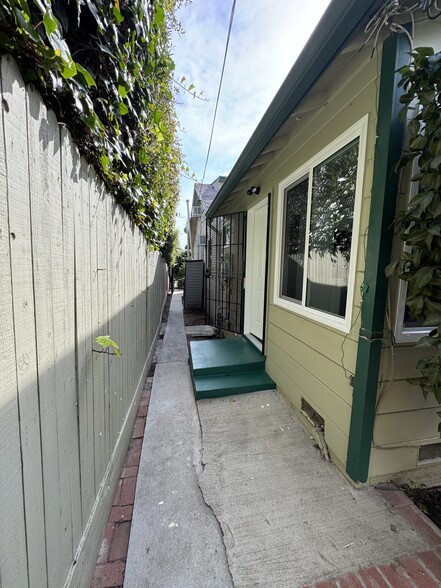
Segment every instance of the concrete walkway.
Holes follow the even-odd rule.
[[[168,323],[154,378],[138,477],[124,588],[150,588],[297,587],[313,585],[320,587],[437,587],[441,581],[441,534],[402,493],[391,489],[382,493],[372,488],[354,490],[334,467],[322,459],[291,409],[276,391],[268,391],[198,402],[197,410],[191,385],[180,295],[175,294],[171,304]]]
[[[215,588],[232,586],[231,578],[220,528],[212,510],[205,504],[199,485],[199,477],[202,471],[201,458],[201,431],[192,388],[188,363],[188,352],[180,293],[175,293],[172,298],[167,326],[155,371],[138,476],[124,584],[125,588]]]

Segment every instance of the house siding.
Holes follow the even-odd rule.
[[[267,361],[267,370],[294,408],[300,410],[303,397],[325,420],[325,438],[334,460],[344,465],[346,458],[353,391],[349,378],[355,370],[358,341],[360,297],[359,293],[364,274],[365,234],[370,212],[370,188],[372,176],[375,139],[378,59],[369,59],[365,52],[362,60],[358,54],[348,62],[326,89],[327,103],[317,112],[303,118],[283,153],[271,163],[274,171],[268,179],[269,191],[278,194],[278,184],[367,114],[369,115],[366,154],[364,165],[362,200],[354,300],[352,312],[352,328],[347,334],[282,308],[274,304],[274,275],[276,267],[276,222],[278,199],[273,197],[274,207],[272,212],[270,272],[268,320]]]
[[[347,376],[354,374],[358,344],[360,301],[360,287],[364,280],[364,264],[370,209],[377,118],[376,108],[381,52],[372,59],[366,58],[348,73],[349,65],[335,77],[335,84],[327,89],[327,105],[289,137],[288,147],[272,163],[273,173],[264,177],[263,192],[272,191],[276,196],[279,183],[342,133],[351,125],[368,113],[369,119],[355,284],[351,332],[346,335],[324,325],[276,306],[273,300],[275,267],[277,198],[273,198],[274,206],[272,212],[270,274],[272,278],[269,285],[270,301],[268,312],[267,370],[294,408],[300,411],[302,397],[325,419],[325,439],[334,460],[344,472],[346,460],[353,389]],[[418,465],[419,445],[440,441],[437,429],[439,419],[436,413],[437,404],[433,397],[424,400],[420,389],[407,383],[406,378],[417,375],[415,368],[418,358],[426,355],[426,351],[410,346],[392,345],[390,319],[386,320],[378,390],[378,405],[374,428],[369,474],[370,483],[394,475],[403,480],[412,479],[439,480],[440,468],[435,465]],[[396,294],[393,288],[388,316],[396,311]],[[421,30],[416,30],[416,46],[426,44]],[[430,42],[434,39],[433,24],[430,25]]]
[[[369,235],[368,229],[371,210],[371,196],[377,127],[377,112],[382,49],[381,44],[371,56],[371,48],[366,47],[359,51],[343,50],[263,151],[259,165],[259,157],[219,208],[216,214],[225,214],[248,209],[259,203],[259,198],[248,196],[246,192],[251,185],[260,186],[260,199],[272,194],[269,257],[268,305],[266,311],[266,334],[264,350],[267,357],[266,368],[280,390],[296,410],[301,411],[302,397],[321,415],[325,423],[325,439],[334,462],[345,472],[347,455],[353,392],[351,377],[355,373],[361,319],[361,287],[365,279],[365,259]],[[287,178],[367,114],[368,123],[353,299],[350,329],[347,333],[277,305],[275,301],[275,287],[278,239],[277,222],[279,185]],[[374,426],[368,482],[394,477],[399,480],[418,480],[424,476],[426,484],[440,482],[441,463],[418,465],[419,446],[439,441],[436,402],[432,396],[425,401],[418,387],[409,385],[405,379],[416,375],[416,361],[427,353],[413,346],[393,345],[391,333],[393,318],[397,304],[396,285],[392,282],[388,301],[378,385],[377,410]],[[414,47],[441,45],[441,21],[429,22],[424,18],[415,24]],[[398,254],[399,240],[396,239],[394,256]]]
[[[398,280],[391,280],[387,315],[385,321],[377,400],[377,411],[374,426],[369,475],[371,481],[386,478],[393,474],[400,480],[424,481],[427,485],[440,482],[441,474],[441,464],[418,464],[420,446],[429,443],[436,443],[440,441],[438,429],[439,418],[436,413],[440,408],[432,394],[425,400],[419,387],[408,383],[407,378],[418,376],[416,368],[417,360],[428,355],[428,350],[410,345],[393,344],[393,336],[392,331],[397,304],[398,288]],[[433,46],[437,51],[441,50],[441,22],[424,20],[416,22],[413,46]],[[408,178],[404,177],[401,182],[399,207],[403,207],[409,191]],[[397,237],[393,245],[392,259],[399,256],[402,244]],[[402,443],[403,447],[393,447]]]

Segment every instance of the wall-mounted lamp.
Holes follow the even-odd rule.
[[[254,195],[259,195],[260,193],[260,187],[252,186],[247,191],[247,195],[251,196]]]

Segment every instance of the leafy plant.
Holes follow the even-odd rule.
[[[105,335],[103,336],[99,336],[95,338],[96,343],[100,345],[102,347],[102,351],[100,352],[106,352],[106,350],[110,347],[112,348],[114,352],[113,354],[120,358],[121,354],[120,349],[116,342],[112,339],[111,339],[109,335]]]
[[[386,271],[389,276],[394,274],[407,283],[407,304],[413,316],[434,328],[427,337],[423,337],[418,344],[429,346],[434,354],[418,361],[417,367],[421,375],[408,381],[420,386],[426,398],[430,392],[434,394],[437,402],[441,403],[441,183],[441,52],[435,54],[433,49],[424,47],[412,50],[410,64],[400,68],[401,79],[398,85],[406,91],[401,98],[402,104],[401,116],[404,121],[410,112],[414,113],[407,125],[409,137],[409,150],[403,153],[399,166],[406,166],[417,160],[418,172],[411,180],[417,184],[417,192],[404,211],[397,213],[395,227],[400,238],[408,247],[401,257],[389,265]],[[441,433],[441,422],[438,429]]]
[[[80,151],[95,168],[108,189],[129,213],[154,246],[160,246],[172,228],[179,190],[178,183],[182,157],[176,134],[177,122],[174,107],[173,70],[169,37],[172,27],[179,28],[174,12],[181,0],[80,0],[68,2],[60,0],[5,0],[0,7],[0,51],[11,54],[18,62],[26,80],[34,82],[48,104],[56,113],[59,120],[68,126]]]
[[[185,264],[189,257],[187,246],[185,248],[178,251],[176,258],[176,262],[174,268],[174,278],[177,282],[177,288],[184,288],[185,274]]]
[[[168,235],[163,245],[160,250],[163,258],[167,265],[169,277],[169,280],[171,284],[171,289],[173,292],[174,268],[177,257],[179,253],[179,230],[175,228]]]

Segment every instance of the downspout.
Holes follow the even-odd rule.
[[[356,482],[366,482],[368,477],[373,429],[375,415],[388,284],[384,269],[390,261],[393,236],[393,227],[398,189],[398,174],[393,170],[401,155],[403,131],[398,115],[401,105],[399,100],[404,91],[398,87],[400,76],[396,70],[409,62],[409,41],[406,34],[391,34],[383,44],[378,104],[377,137],[375,152],[371,204],[366,255],[364,282],[362,283],[361,326],[359,335],[346,468],[348,475]]]

